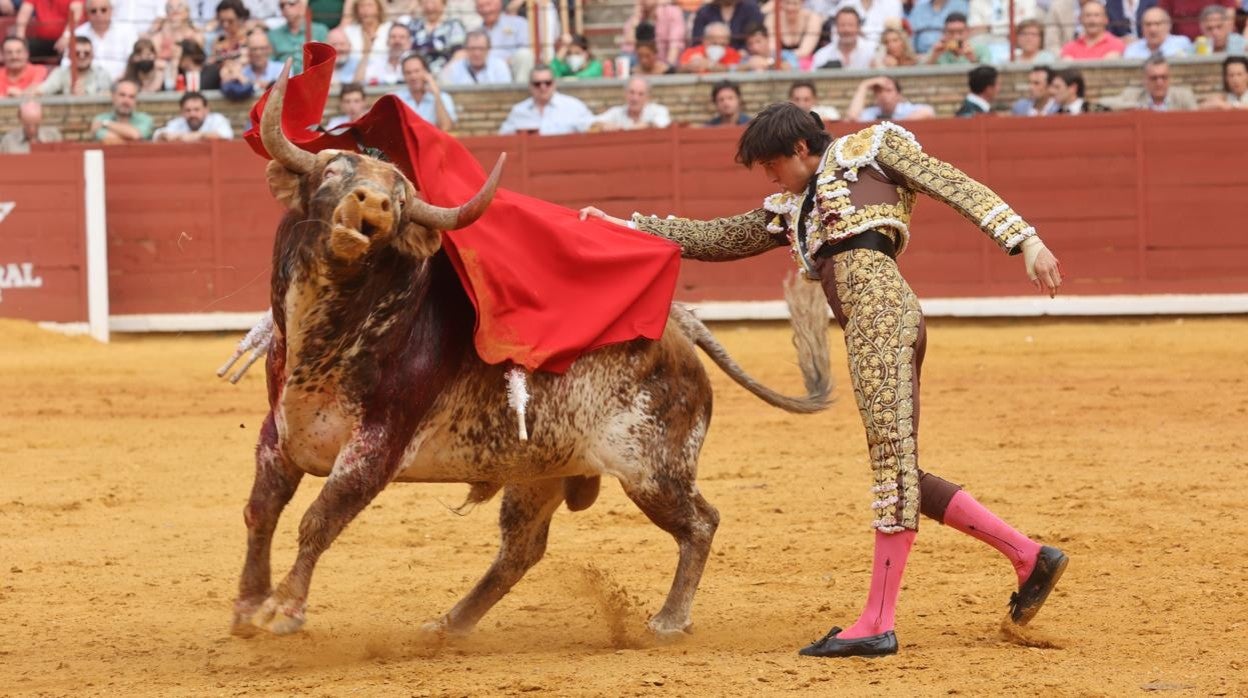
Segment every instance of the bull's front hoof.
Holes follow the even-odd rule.
[[[301,629],[306,620],[305,613],[305,605],[301,602],[293,601],[281,602],[270,596],[252,616],[251,623],[254,627],[266,630],[277,635],[284,635],[294,633]]]
[[[656,639],[662,643],[670,643],[679,642],[691,635],[692,622],[676,623],[656,617],[647,622],[647,626]]]
[[[254,615],[263,602],[263,599],[249,600],[237,599],[234,603],[233,619],[230,630],[232,635],[246,638],[254,636],[260,630],[252,622]]]

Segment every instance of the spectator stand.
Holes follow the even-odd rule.
[[[877,71],[827,70],[807,73],[773,72],[733,74],[729,78],[740,85],[748,114],[769,103],[786,99],[789,85],[796,79],[810,79],[816,82],[821,102],[843,110],[862,78],[885,73],[900,80],[907,98],[934,106],[939,116],[952,116],[966,93],[966,66],[921,66]],[[461,116],[454,133],[459,136],[494,135],[513,104],[528,97],[528,84],[447,87],[444,91],[452,95]],[[676,124],[698,124],[710,117],[709,86],[724,77],[717,75],[675,75],[650,77],[651,99],[668,107]],[[110,109],[108,96],[95,98],[57,96],[44,98],[44,123],[59,127],[67,140],[89,140],[87,130],[94,115]],[[1094,101],[1120,93],[1126,87],[1140,85],[1140,61],[1108,60],[1077,64],[1087,80],[1089,100]],[[1172,84],[1189,86],[1200,100],[1221,92],[1221,56],[1193,56],[1171,60]],[[562,81],[558,90],[581,99],[597,114],[619,102],[624,79],[611,79]],[[1011,102],[1026,95],[1028,65],[1012,64],[1001,67],[1001,89],[995,106],[999,112],[1008,112]],[[138,106],[161,124],[178,114],[178,93],[142,94]],[[214,90],[205,92],[212,110],[227,115],[238,134],[243,132],[251,102],[229,102]],[[17,127],[17,99],[0,100],[0,132]],[[385,86],[366,89],[370,102],[394,89]]]

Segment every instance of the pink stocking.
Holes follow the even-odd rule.
[[[1041,545],[1031,540],[994,515],[965,491],[959,490],[951,499],[944,515],[943,523],[988,544],[1007,557],[1014,567],[1020,585],[1028,578],[1033,570]]]
[[[896,604],[906,561],[916,536],[916,531],[906,530],[901,532],[890,534],[877,531],[875,535],[874,558],[870,588],[865,608],[856,623],[842,632],[836,637],[847,640],[882,634],[894,628]]]

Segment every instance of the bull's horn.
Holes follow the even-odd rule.
[[[282,129],[282,114],[284,98],[293,59],[287,59],[280,76],[270,92],[262,115],[260,133],[263,144],[269,155],[288,169],[298,174],[306,174],[312,171],[316,162],[316,156],[296,146],[287,139]]]
[[[458,207],[450,208],[437,207],[419,199],[413,200],[406,214],[409,219],[425,227],[440,230],[452,230],[465,227],[476,221],[485,211],[494,196],[506,157],[506,153],[501,153],[487,181],[472,199]]]

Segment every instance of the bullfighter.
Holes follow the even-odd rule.
[[[634,215],[628,221],[610,216],[593,206],[581,209],[581,217],[600,217],[675,241],[686,258],[708,261],[738,260],[786,245],[807,278],[819,281],[845,337],[852,387],[865,429],[873,474],[871,512],[875,538],[871,580],[866,603],[856,622],[844,629],[833,627],[823,638],[800,650],[801,655],[827,657],[887,655],[899,650],[893,620],[904,567],[917,532],[920,513],[993,546],[1012,563],[1020,586],[1010,599],[1011,620],[1021,626],[1032,620],[1068,566],[1066,554],[1032,540],[993,514],[959,486],[918,468],[919,382],[926,341],[925,323],[918,299],[898,270],[895,259],[909,244],[911,213],[920,192],[956,209],[1010,255],[1021,254],[1026,272],[1038,289],[1053,296],[1062,282],[1058,261],[1027,222],[989,189],[951,165],[925,154],[912,133],[888,121],[836,139],[823,130],[821,120],[788,103],[767,106],[748,126],[739,141],[736,160],[747,167],[757,164],[781,192],[766,198],[761,207],[739,215],[707,221]]]

